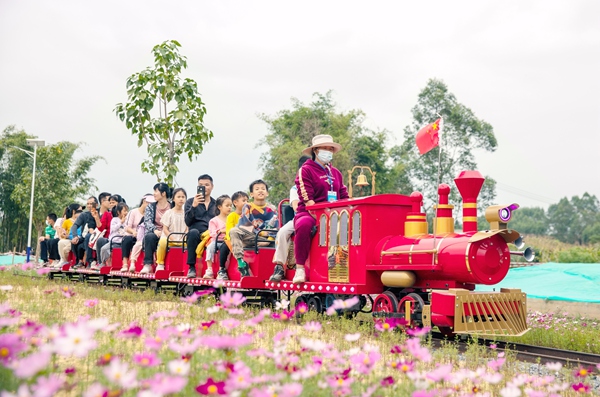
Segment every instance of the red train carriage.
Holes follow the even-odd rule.
[[[426,216],[422,211],[422,195],[417,192],[410,195],[386,194],[315,204],[308,209],[317,221],[317,230],[312,242],[306,283],[294,284],[290,281],[269,282],[273,269],[274,247],[258,247],[246,249],[243,257],[250,267],[252,276],[241,277],[236,266],[230,266],[228,272],[230,280],[224,282],[224,287],[243,290],[248,299],[269,304],[283,294],[296,295],[296,303],[305,302],[314,310],[322,312],[335,300],[357,296],[361,298],[354,311],[371,311],[377,317],[399,317],[422,326],[436,326],[444,332],[516,335],[526,332],[526,295],[519,290],[503,289],[498,292],[475,292],[476,284],[496,284],[506,276],[510,263],[509,243],[521,241],[519,233],[506,227],[512,213],[519,205],[489,207],[485,213],[491,229],[484,231],[477,231],[477,197],[484,180],[478,171],[464,171],[455,180],[463,201],[463,232],[454,232],[453,206],[448,202],[450,187],[444,184],[440,185],[433,235],[429,234]],[[120,272],[119,249],[113,251],[114,268],[103,271],[103,281],[131,286],[168,287],[182,289],[189,292],[223,283],[212,279],[185,279],[185,247],[171,247],[167,253],[165,270],[148,275]],[[284,201],[280,207],[282,225],[290,219],[289,207]],[[293,266],[288,266],[285,280],[293,280]],[[206,263],[202,259],[197,265],[200,274],[204,274]],[[219,261],[215,259],[213,273],[217,273]]]

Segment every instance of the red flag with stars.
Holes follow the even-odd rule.
[[[416,136],[416,144],[418,148],[421,155],[422,155],[428,152],[439,145],[439,135],[440,123],[441,119],[439,119],[434,122],[428,125],[419,130]]]

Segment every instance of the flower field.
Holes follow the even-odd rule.
[[[337,315],[352,301],[336,301],[328,316],[319,316],[302,307],[294,308],[284,301],[269,309],[244,305],[244,296],[232,291],[216,295],[210,292],[182,298],[171,295],[60,282],[34,277],[35,272],[10,269],[0,274],[0,396],[74,396],[97,397],[135,396],[142,397],[212,395],[263,397],[304,396],[570,396],[594,393],[590,381],[599,372],[597,368],[564,369],[558,364],[547,365],[538,375],[523,374],[512,358],[489,348],[472,345],[465,354],[459,354],[452,343],[434,351],[427,339],[427,330],[409,329],[397,321],[374,322],[370,319],[356,320]]]

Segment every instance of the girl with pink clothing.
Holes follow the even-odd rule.
[[[214,273],[212,269],[213,260],[215,252],[222,244],[225,237],[227,216],[230,214],[232,207],[232,199],[227,195],[222,195],[216,199],[216,216],[210,220],[208,229],[211,237],[211,243],[207,246],[206,256],[207,268],[203,278],[214,278]]]

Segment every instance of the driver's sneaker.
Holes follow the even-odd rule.
[[[293,279],[293,283],[296,284],[304,283],[306,280],[305,269],[303,268],[297,268]]]
[[[226,270],[224,269],[220,269],[217,274],[217,280],[229,280],[229,278]]]
[[[276,264],[273,275],[271,276],[269,280],[272,281],[278,282],[282,280],[285,276],[285,272],[282,264]]]

